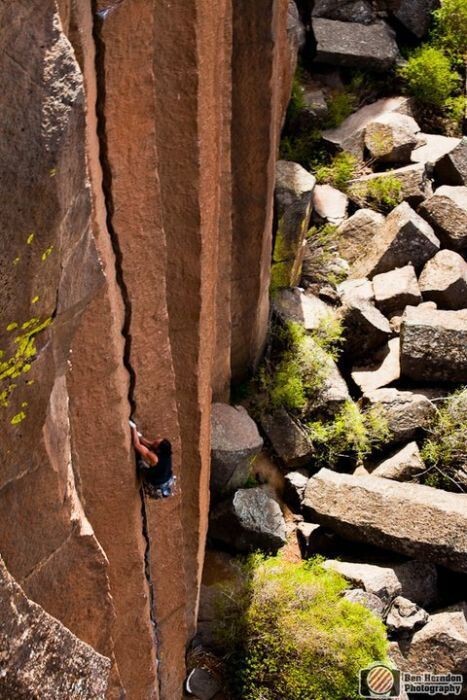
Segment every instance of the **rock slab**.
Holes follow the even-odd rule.
[[[434,563],[438,563],[456,571],[467,573],[467,495],[450,493],[417,484],[400,483],[372,476],[361,476],[355,477],[322,469],[308,483],[303,506],[305,514],[312,520],[332,529],[342,536],[353,541],[371,543],[377,546]]]
[[[73,700],[105,700],[111,662],[75,636],[57,620],[48,614],[38,605],[27,598],[20,587],[9,573],[0,557],[0,697],[18,700],[54,700],[61,697]]]

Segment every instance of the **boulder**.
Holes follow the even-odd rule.
[[[383,215],[373,210],[364,208],[359,210],[340,225],[337,232],[337,245],[339,254],[351,264],[367,251],[368,244],[379,232],[384,223],[385,219]]]
[[[438,594],[437,589],[437,575],[435,566],[414,560],[398,564],[390,564],[382,565],[353,562],[347,562],[335,560],[329,560],[324,563],[325,568],[331,568],[339,573],[356,586],[371,594],[375,595],[386,604],[390,603],[396,596],[402,595],[415,601],[420,605],[430,605],[435,601]]]
[[[383,22],[367,25],[313,17],[312,22],[312,28],[316,42],[316,55],[315,60],[320,63],[357,68],[361,68],[372,71],[386,71],[391,68],[399,57],[399,52],[393,31]]]
[[[360,589],[351,589],[344,591],[343,598],[350,602],[359,604],[370,610],[373,614],[382,619],[385,607],[385,606],[381,599],[376,595]]]
[[[312,17],[318,17],[346,22],[356,22],[362,24],[370,24],[377,18],[373,8],[368,0],[344,0],[338,3],[333,0],[315,0],[312,12]]]
[[[464,250],[467,246],[467,187],[443,185],[436,190],[433,195],[423,202],[420,207],[420,212],[433,226],[447,246],[455,250]]]
[[[342,306],[351,306],[356,303],[369,302],[374,301],[374,294],[372,282],[366,278],[360,278],[356,279],[349,279],[337,285],[337,289]]]
[[[319,525],[305,522],[300,522],[297,526],[297,537],[301,552],[302,558],[307,559],[319,553],[326,553],[331,551],[336,548],[336,537],[332,532]]]
[[[363,107],[345,119],[339,127],[323,131],[322,137],[333,146],[341,150],[350,152],[360,158],[363,158],[364,148],[364,134],[367,125],[376,120],[384,114],[390,112],[398,112],[404,114],[411,114],[410,100],[404,97],[392,97],[388,98],[383,98],[369,105]]]
[[[382,162],[403,164],[409,163],[411,154],[418,142],[417,134],[421,131],[413,117],[395,112],[391,112],[383,115],[366,126],[364,143],[372,158]]]
[[[410,442],[405,446],[390,457],[380,462],[372,472],[372,476],[377,476],[398,481],[410,481],[426,469],[416,442]]]
[[[212,407],[211,424],[212,428],[211,447],[211,479],[210,483],[211,493],[214,498],[218,498],[233,492],[238,488],[244,485],[249,475],[252,462],[261,449],[263,442],[256,425],[242,406],[235,407],[220,403],[214,403]]]
[[[349,389],[335,361],[322,350],[322,365],[327,368],[327,375],[317,398],[313,403],[312,409],[322,409],[329,415],[333,415],[342,408],[343,404],[350,399]]]
[[[285,409],[281,408],[271,413],[264,413],[260,419],[261,426],[270,442],[275,452],[286,465],[290,468],[294,468],[302,466],[309,463],[314,453],[314,448],[306,432],[290,415]]]
[[[239,552],[246,552],[258,549],[269,552],[275,552],[286,543],[286,525],[279,504],[261,487],[247,489],[240,489],[227,500],[220,503],[211,511],[210,519],[209,536],[215,541]]]
[[[429,616],[425,610],[403,596],[397,596],[392,603],[386,618],[386,625],[390,634],[397,636],[408,636],[425,625],[428,620]]]
[[[301,504],[303,500],[306,486],[308,482],[309,476],[308,472],[305,470],[299,470],[286,473],[284,480],[284,501],[296,512],[300,512],[301,508]]]
[[[454,148],[450,149],[438,162],[435,169],[435,175],[443,184],[457,186],[467,186],[467,139],[465,136],[461,141],[456,144]]]
[[[467,264],[461,255],[448,249],[442,249],[426,263],[419,280],[420,289],[424,299],[434,301],[440,309],[458,310],[467,307]]]
[[[304,293],[300,288],[279,290],[275,293],[272,303],[273,311],[284,321],[292,321],[300,324],[307,330],[316,330],[324,320],[331,318],[335,315],[333,309],[318,297],[310,293]]]
[[[373,277],[373,286],[375,298],[375,304],[385,315],[390,316],[396,312],[402,310],[408,305],[416,306],[422,299],[414,268],[410,263],[404,267],[395,269],[388,272],[378,274]]]
[[[26,597],[22,589],[9,573],[0,557],[0,655],[1,661],[0,684],[0,697],[13,700],[43,700],[57,698],[92,700],[104,700],[107,696],[107,690],[111,661],[97,652],[73,634],[59,621],[44,611],[44,609]]]
[[[401,641],[394,658],[400,670],[413,674],[421,674],[426,673],[428,668],[431,674],[467,674],[467,622],[463,611],[455,612],[442,612],[431,615],[425,625],[413,635],[409,642]],[[458,694],[454,693],[444,697],[454,697]],[[410,687],[406,688],[410,693]]]
[[[384,387],[400,378],[400,342],[399,338],[392,338],[387,344],[376,351],[371,358],[371,363],[361,367],[354,367],[351,374],[353,380],[363,393]]]
[[[410,207],[406,201],[399,205],[389,214],[381,231],[368,246],[369,252],[357,261],[353,267],[351,277],[355,278],[368,277],[373,278],[375,275],[393,270],[398,267],[403,267],[410,264],[418,271],[422,269],[424,265],[440,248],[440,242],[430,225]]]
[[[460,143],[460,139],[455,137],[450,137],[437,134],[432,134],[420,133],[419,138],[422,142],[419,146],[412,151],[411,157],[411,161],[415,163],[423,163],[430,173],[435,169],[437,173],[437,163]],[[454,183],[458,185],[463,183]]]
[[[341,308],[340,312],[342,316],[345,331],[344,335],[345,339],[345,351],[351,358],[359,358],[366,357],[373,351],[388,341],[391,335],[391,331],[388,320],[369,302],[354,298],[351,303]]]
[[[401,370],[403,375],[415,380],[431,382],[436,381],[463,382],[467,381],[467,310],[451,311],[438,310],[416,307],[407,307],[404,314],[401,329]]]
[[[197,700],[212,700],[222,689],[222,685],[218,678],[214,677],[208,669],[203,667],[197,667],[192,670],[188,676],[186,682],[186,690],[191,696],[196,696]]]
[[[328,560],[323,563],[324,568],[336,571],[355,586],[362,589],[366,592],[374,595],[387,604],[399,594],[401,590],[401,586],[396,574],[392,568],[380,566],[372,564],[348,562],[337,560]]]
[[[313,205],[314,211],[320,218],[333,225],[338,225],[342,223],[346,217],[348,205],[348,198],[344,193],[328,184],[324,184],[315,186],[313,194]]]
[[[467,495],[447,492],[418,484],[398,482],[373,476],[354,476],[321,469],[308,483],[303,504],[305,516],[333,530],[344,538],[359,542],[368,543],[428,562],[440,564],[456,571],[467,573]]]
[[[425,36],[430,26],[432,12],[439,4],[438,0],[400,0],[397,5],[397,9],[394,12],[395,17],[415,36],[420,39]]]
[[[319,118],[326,116],[328,112],[328,106],[325,94],[322,88],[318,84],[304,85],[303,92],[303,99],[306,111],[312,115]]]
[[[364,406],[380,407],[382,417],[387,420],[392,443],[405,442],[414,438],[419,431],[427,429],[435,414],[435,406],[424,394],[407,391],[400,391],[394,388],[382,388],[365,393],[362,400]]]
[[[364,206],[366,202],[368,194],[368,185],[375,181],[383,183],[388,179],[392,181],[397,180],[400,188],[399,193],[401,200],[405,200],[413,206],[416,206],[432,194],[431,184],[427,177],[424,164],[420,163],[416,163],[392,170],[374,173],[356,178],[349,182],[347,193],[350,199],[359,206]]]
[[[312,196],[315,185],[315,178],[297,163],[279,160],[276,165],[275,203],[278,222],[273,253],[273,263],[279,265],[286,282],[285,286],[294,286],[300,279],[306,236],[308,230],[312,204]]]

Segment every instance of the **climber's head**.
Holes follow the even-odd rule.
[[[165,438],[157,441],[156,450],[156,454],[161,457],[168,457],[172,454],[172,449],[170,441]]]

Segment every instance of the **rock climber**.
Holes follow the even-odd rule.
[[[172,495],[175,483],[175,479],[172,469],[172,447],[170,441],[164,438],[150,441],[145,438],[138,432],[135,422],[129,421],[132,433],[133,444],[138,456],[137,459],[138,468],[143,477],[143,484],[145,491],[150,497],[157,498],[166,498]]]

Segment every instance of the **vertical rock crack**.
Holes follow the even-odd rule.
[[[123,256],[118,235],[113,224],[114,205],[112,190],[112,172],[108,152],[105,109],[106,98],[105,53],[105,42],[102,36],[102,27],[105,18],[97,12],[97,2],[93,0],[92,5],[94,19],[93,36],[95,45],[97,97],[96,102],[97,126],[99,145],[99,155],[102,172],[102,185],[106,211],[106,222],[115,259],[116,278],[123,302],[124,312],[124,319],[121,331],[124,339],[124,348],[123,363],[129,375],[129,382],[128,401],[130,409],[130,416],[134,414],[136,407],[134,395],[135,381],[135,372],[131,363],[131,328],[132,306],[130,296],[125,282],[122,262]],[[141,506],[142,532],[145,544],[144,565],[144,570],[149,593],[150,615],[154,636],[154,642],[157,656],[157,627],[154,612],[154,588],[151,575],[150,556],[150,542],[144,492],[140,487]]]

